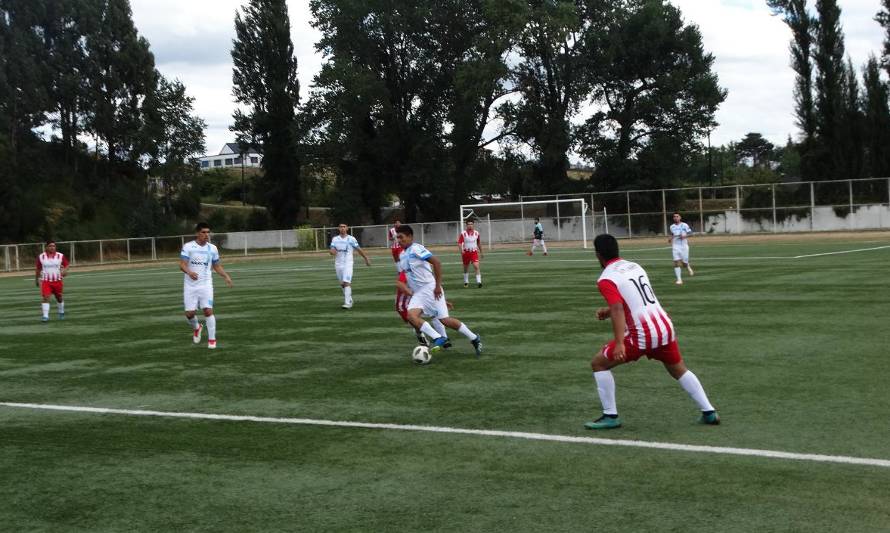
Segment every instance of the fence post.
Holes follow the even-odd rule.
[[[814,230],[815,205],[814,182],[810,181],[810,199],[811,203],[810,226],[810,231]]]
[[[667,214],[666,203],[666,194],[665,189],[662,189],[663,213],[663,225],[664,235],[668,234]]]
[[[6,271],[10,271],[11,267],[9,259],[9,248],[8,246],[4,246],[4,266]]]
[[[280,255],[284,256],[283,255],[284,253],[283,250],[283,230],[279,230],[280,251]]]
[[[103,247],[102,245],[103,241],[99,239],[99,252],[100,264],[104,264],[104,260]]]
[[[556,213],[557,235],[557,241],[561,241],[561,235],[560,214],[560,210],[559,195],[556,195]]]
[[[317,229],[313,229],[314,240],[315,244],[315,251],[317,252],[319,251],[318,238],[318,233]]]
[[[247,236],[247,232],[243,231],[241,234],[243,239],[244,245],[244,256],[247,256],[248,254]]]
[[[421,242],[422,243],[420,244],[425,246],[425,236],[424,227],[423,223],[420,223]],[[461,221],[458,221],[458,228],[460,227]]]
[[[742,217],[741,211],[740,196],[741,186],[737,184],[736,189],[737,213],[736,233],[741,235],[741,215]]]
[[[852,179],[848,180],[849,200],[849,221],[848,225],[851,230],[855,228],[854,219],[854,213],[853,209],[854,205],[853,194]]]
[[[75,249],[75,242],[73,241],[72,240],[70,249],[71,255],[71,263],[72,265],[76,265]]]
[[[700,220],[700,230],[703,234],[705,232],[704,223],[703,202],[702,193],[702,189],[700,186],[698,189],[698,193]]]
[[[487,214],[487,218],[488,236],[487,235],[489,250],[492,250],[491,229],[491,224],[490,213]]]
[[[130,241],[129,237],[126,241],[127,255],[127,261],[128,263],[131,262],[130,242]]]
[[[773,226],[773,233],[777,232],[777,221],[776,204],[775,183],[772,186],[772,204]]]
[[[629,190],[626,193],[626,198],[627,220],[627,224],[628,238],[632,238],[631,221],[631,214],[630,203]]]
[[[15,263],[16,267],[15,269],[16,271],[20,270],[20,266],[19,251],[17,244],[15,247]]]
[[[156,238],[152,236],[151,241],[151,256],[153,261],[157,261],[156,246]]]

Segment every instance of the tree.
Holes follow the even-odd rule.
[[[843,178],[856,179],[863,177],[864,167],[864,148],[865,142],[863,136],[864,117],[861,108],[861,102],[859,84],[856,71],[848,58],[845,70],[842,98],[842,114],[840,124],[841,130],[838,138],[841,143],[839,147],[839,155],[843,163]]]
[[[593,99],[605,108],[594,114],[582,127],[579,141],[581,153],[598,164],[598,186],[607,190],[635,184],[641,175],[634,167],[633,159],[655,138],[660,142],[656,152],[666,153],[665,145],[681,151],[678,163],[698,148],[698,141],[714,124],[714,114],[726,97],[726,91],[720,88],[716,74],[712,70],[714,57],[704,51],[700,32],[696,26],[684,24],[680,10],[661,0],[641,0],[623,13],[618,23],[610,26],[603,38],[604,44],[592,67],[596,74]],[[671,179],[670,173],[660,173],[664,180]]]
[[[753,167],[760,166],[768,162],[767,157],[770,156],[775,148],[773,144],[767,140],[759,133],[748,133],[743,140],[736,144],[736,149],[737,153],[740,158],[750,158]]]
[[[258,144],[264,153],[262,164],[264,172],[261,183],[264,200],[274,222],[280,227],[292,227],[296,222],[304,199],[300,177],[299,136],[296,112],[299,102],[299,82],[297,76],[297,63],[290,35],[290,22],[285,0],[251,0],[235,17],[236,38],[231,53],[233,60],[233,95],[238,103],[248,107],[247,112],[236,110],[232,127],[241,145]]]
[[[886,82],[881,79],[879,61],[872,55],[866,64],[863,75],[864,93],[864,132],[863,136],[865,140],[865,172],[868,177],[890,177],[890,121],[890,91]]]
[[[816,29],[816,42],[815,62],[818,69],[816,79],[816,130],[819,138],[820,172],[816,177],[822,179],[843,179],[848,168],[842,139],[845,115],[844,106],[844,97],[847,73],[843,32],[839,22],[841,12],[836,0],[817,0],[816,7],[818,18]]]
[[[882,59],[884,68],[887,70],[888,75],[890,75],[890,0],[882,0],[882,9],[876,16],[876,20],[885,29],[885,36],[883,54]]]
[[[190,183],[200,170],[197,164],[197,156],[205,152],[204,131],[206,125],[205,121],[193,114],[193,97],[187,95],[185,87],[179,80],[169,81],[158,73],[158,83],[147,103],[149,122],[147,126],[150,159],[149,168],[152,174],[162,178],[165,203],[165,208],[168,213],[172,212],[174,195],[185,193],[185,186]]]
[[[767,0],[767,3],[777,15],[783,15],[784,21],[791,30],[793,35],[790,47],[792,61],[791,65],[796,74],[794,94],[796,122],[803,134],[799,149],[801,157],[800,170],[803,178],[812,178],[815,174],[814,147],[817,126],[816,121],[813,84],[814,80],[814,62],[813,58],[815,19],[807,8],[807,0]]]

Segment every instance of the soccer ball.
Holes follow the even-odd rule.
[[[412,358],[415,363],[423,365],[428,364],[431,360],[431,355],[428,347],[422,345],[418,345],[413,349],[412,354]]]

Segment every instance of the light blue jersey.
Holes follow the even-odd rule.
[[[405,272],[407,277],[409,288],[415,292],[425,287],[435,284],[435,278],[433,270],[429,260],[434,255],[422,245],[416,242],[412,244],[400,254],[399,270]]]
[[[684,222],[680,222],[679,224],[672,224],[670,227],[670,231],[672,235],[672,244],[675,246],[683,246],[688,245],[687,241],[680,237],[691,235],[693,232],[690,226]]]
[[[190,241],[182,247],[180,258],[188,262],[188,266],[189,270],[198,274],[198,280],[191,279],[188,275],[184,275],[184,282],[186,287],[196,288],[197,287],[212,287],[212,267],[220,261],[219,253],[216,246],[208,242],[204,246],[200,245],[195,241]]]
[[[330,249],[336,250],[335,265],[340,266],[351,265],[354,260],[354,255],[353,250],[361,247],[354,236],[348,235],[344,237],[337,235],[331,240]]]

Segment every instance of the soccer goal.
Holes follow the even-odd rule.
[[[461,226],[468,220],[476,221],[477,229],[485,239],[487,235],[489,245],[493,243],[525,242],[531,240],[536,217],[543,227],[545,241],[581,241],[584,248],[588,248],[588,225],[590,221],[587,202],[582,198],[496,203],[464,204],[460,206],[460,216]]]

